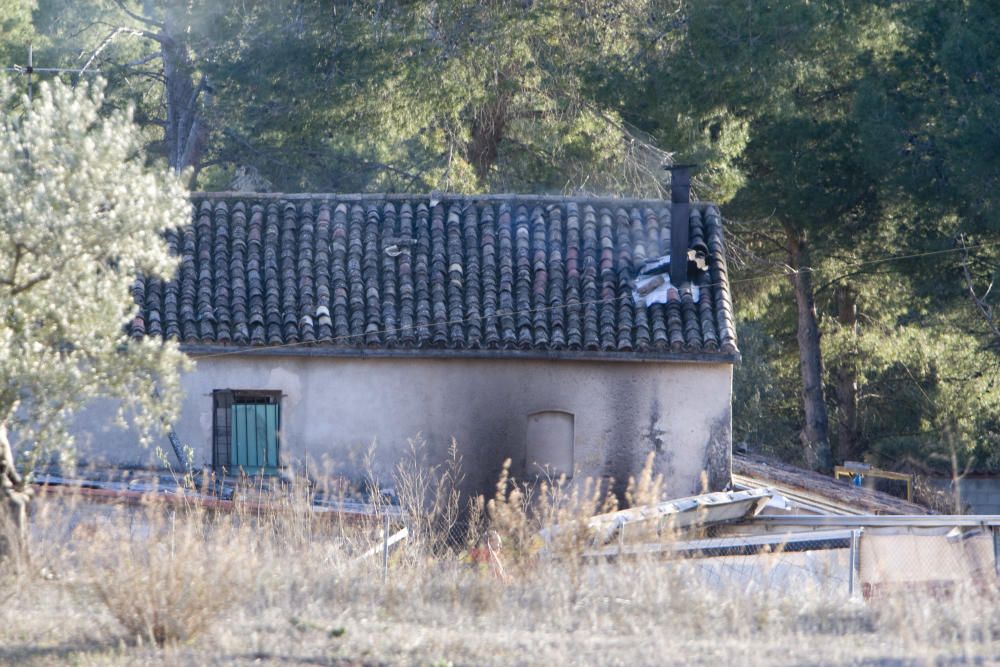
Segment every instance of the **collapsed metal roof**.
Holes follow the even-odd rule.
[[[852,515],[888,514],[893,515],[918,515],[935,513],[928,508],[882,492],[854,486],[821,474],[757,455],[733,453],[733,482],[736,489],[772,488],[804,512],[819,514]]]
[[[598,545],[605,544],[623,533],[628,526],[652,527],[657,533],[680,531],[739,521],[757,515],[770,501],[775,493],[769,489],[752,489],[754,490],[716,492],[665,501],[655,504],[620,510],[595,516],[587,520],[586,525],[594,534],[594,542]],[[546,543],[569,526],[563,525],[541,531],[540,535]]]

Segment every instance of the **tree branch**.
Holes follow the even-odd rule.
[[[100,54],[117,36],[123,32],[127,32],[135,36],[142,36],[142,31],[138,31],[131,28],[117,27],[110,32],[100,43],[97,47],[91,54],[88,60],[80,70],[78,74],[83,74]]]
[[[125,5],[124,0],[113,0],[116,5],[127,15],[133,19],[142,23],[158,29],[162,29],[164,25],[163,22],[157,21],[151,18],[139,14],[132,11]]]
[[[973,302],[982,315],[987,325],[995,337],[1000,341],[1000,328],[995,321],[993,307],[987,303],[984,297],[980,297],[975,290],[971,273],[968,265],[969,261],[968,249],[965,242],[964,235],[960,235],[959,239],[962,249],[962,267],[968,291]]]
[[[10,293],[11,296],[15,296],[24,292],[30,289],[36,285],[51,278],[51,273],[46,272],[20,285],[12,286]]]
[[[147,64],[153,60],[157,59],[162,57],[162,53],[158,51],[150,54],[142,58],[127,62],[122,65],[124,66],[131,67],[135,67]]]
[[[4,280],[0,280],[0,283],[5,284],[13,285],[14,283],[21,259],[23,255],[24,248],[21,243],[15,243],[14,256],[10,273],[8,279]]]
[[[686,16],[681,16],[672,20],[667,26],[667,28],[655,36],[636,53],[631,60],[631,66],[635,67],[643,60],[648,52],[657,46],[662,39],[674,32],[687,28],[688,21]]]
[[[36,285],[50,278],[51,274],[47,272],[39,275],[27,281],[26,283],[18,284],[17,279],[17,274],[21,261],[26,253],[32,250],[20,242],[14,244],[14,254],[11,269],[7,278],[0,278],[0,285],[10,287],[9,296],[15,296],[24,292],[30,289]]]

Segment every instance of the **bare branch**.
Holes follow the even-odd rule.
[[[48,272],[38,275],[23,283],[18,283],[17,274],[22,261],[26,255],[34,253],[34,249],[20,242],[14,242],[14,254],[11,268],[7,277],[0,278],[0,285],[5,286],[10,288],[8,294],[10,296],[15,296],[27,291],[36,285],[49,279],[52,275]]]
[[[969,258],[968,249],[965,242],[964,236],[958,237],[962,247],[962,267],[968,291],[973,302],[982,315],[989,328],[995,337],[1000,341],[1000,329],[995,320],[993,307],[986,302],[985,297],[978,296],[975,290],[971,273],[969,266]]]
[[[687,28],[688,21],[686,16],[682,16],[671,21],[667,26],[667,28],[655,36],[635,54],[631,61],[631,65],[634,67],[641,63],[649,51],[657,47],[658,43],[671,33],[680,31]]]
[[[136,67],[147,64],[152,61],[158,58],[162,58],[162,52],[158,51],[150,54],[144,57],[124,63],[124,66],[131,67]]]
[[[106,36],[92,53],[87,61],[79,71],[79,74],[83,74],[106,47],[120,34],[125,32],[135,36],[141,36],[142,32],[131,28],[117,27]]]
[[[149,17],[141,15],[130,10],[125,4],[124,0],[114,0],[115,4],[127,15],[133,19],[142,23],[158,29],[162,29],[164,25],[163,22],[157,21]]]
[[[893,273],[888,270],[876,270],[872,271],[861,269],[859,270],[846,272],[838,275],[823,283],[816,288],[816,293],[824,292],[832,286],[843,280],[857,276],[882,275],[887,275]]]
[[[0,284],[4,284],[13,285],[16,278],[17,273],[24,251],[24,246],[20,243],[15,243],[12,265],[8,279],[0,279]]]

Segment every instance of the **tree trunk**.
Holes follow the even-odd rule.
[[[837,403],[837,423],[838,431],[836,456],[839,461],[856,460],[860,457],[861,448],[859,428],[857,366],[853,357],[841,360],[834,373],[834,378]],[[836,289],[836,299],[838,311],[838,321],[843,329],[857,336],[857,312],[856,293],[846,285]]]
[[[178,174],[188,167],[196,167],[200,160],[207,141],[207,128],[202,117],[200,97],[208,91],[209,85],[203,76],[197,85],[194,80],[194,67],[185,43],[175,37],[175,30],[168,14],[157,36],[160,44],[164,75],[166,112],[165,139],[169,167]]]
[[[805,421],[800,436],[804,449],[804,455],[807,465],[815,470],[830,470],[832,462],[828,433],[828,417],[824,398],[823,379],[823,368],[819,332],[807,242],[805,233],[786,227],[789,259],[793,272],[790,277],[794,287],[797,307],[797,335],[802,383],[802,396]]]
[[[27,547],[27,506],[31,493],[16,470],[13,453],[8,440],[6,422],[0,422],[0,562],[9,558],[17,559],[25,555]]]

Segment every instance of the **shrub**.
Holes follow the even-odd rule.
[[[93,587],[99,599],[130,635],[160,645],[184,641],[209,627],[223,611],[239,602],[251,584],[256,570],[255,551],[246,530],[224,520],[213,520],[202,512],[193,510],[167,511],[154,505],[142,512],[140,523],[119,521],[110,524],[108,530],[94,536],[96,543],[84,553],[90,555],[89,572]]]

